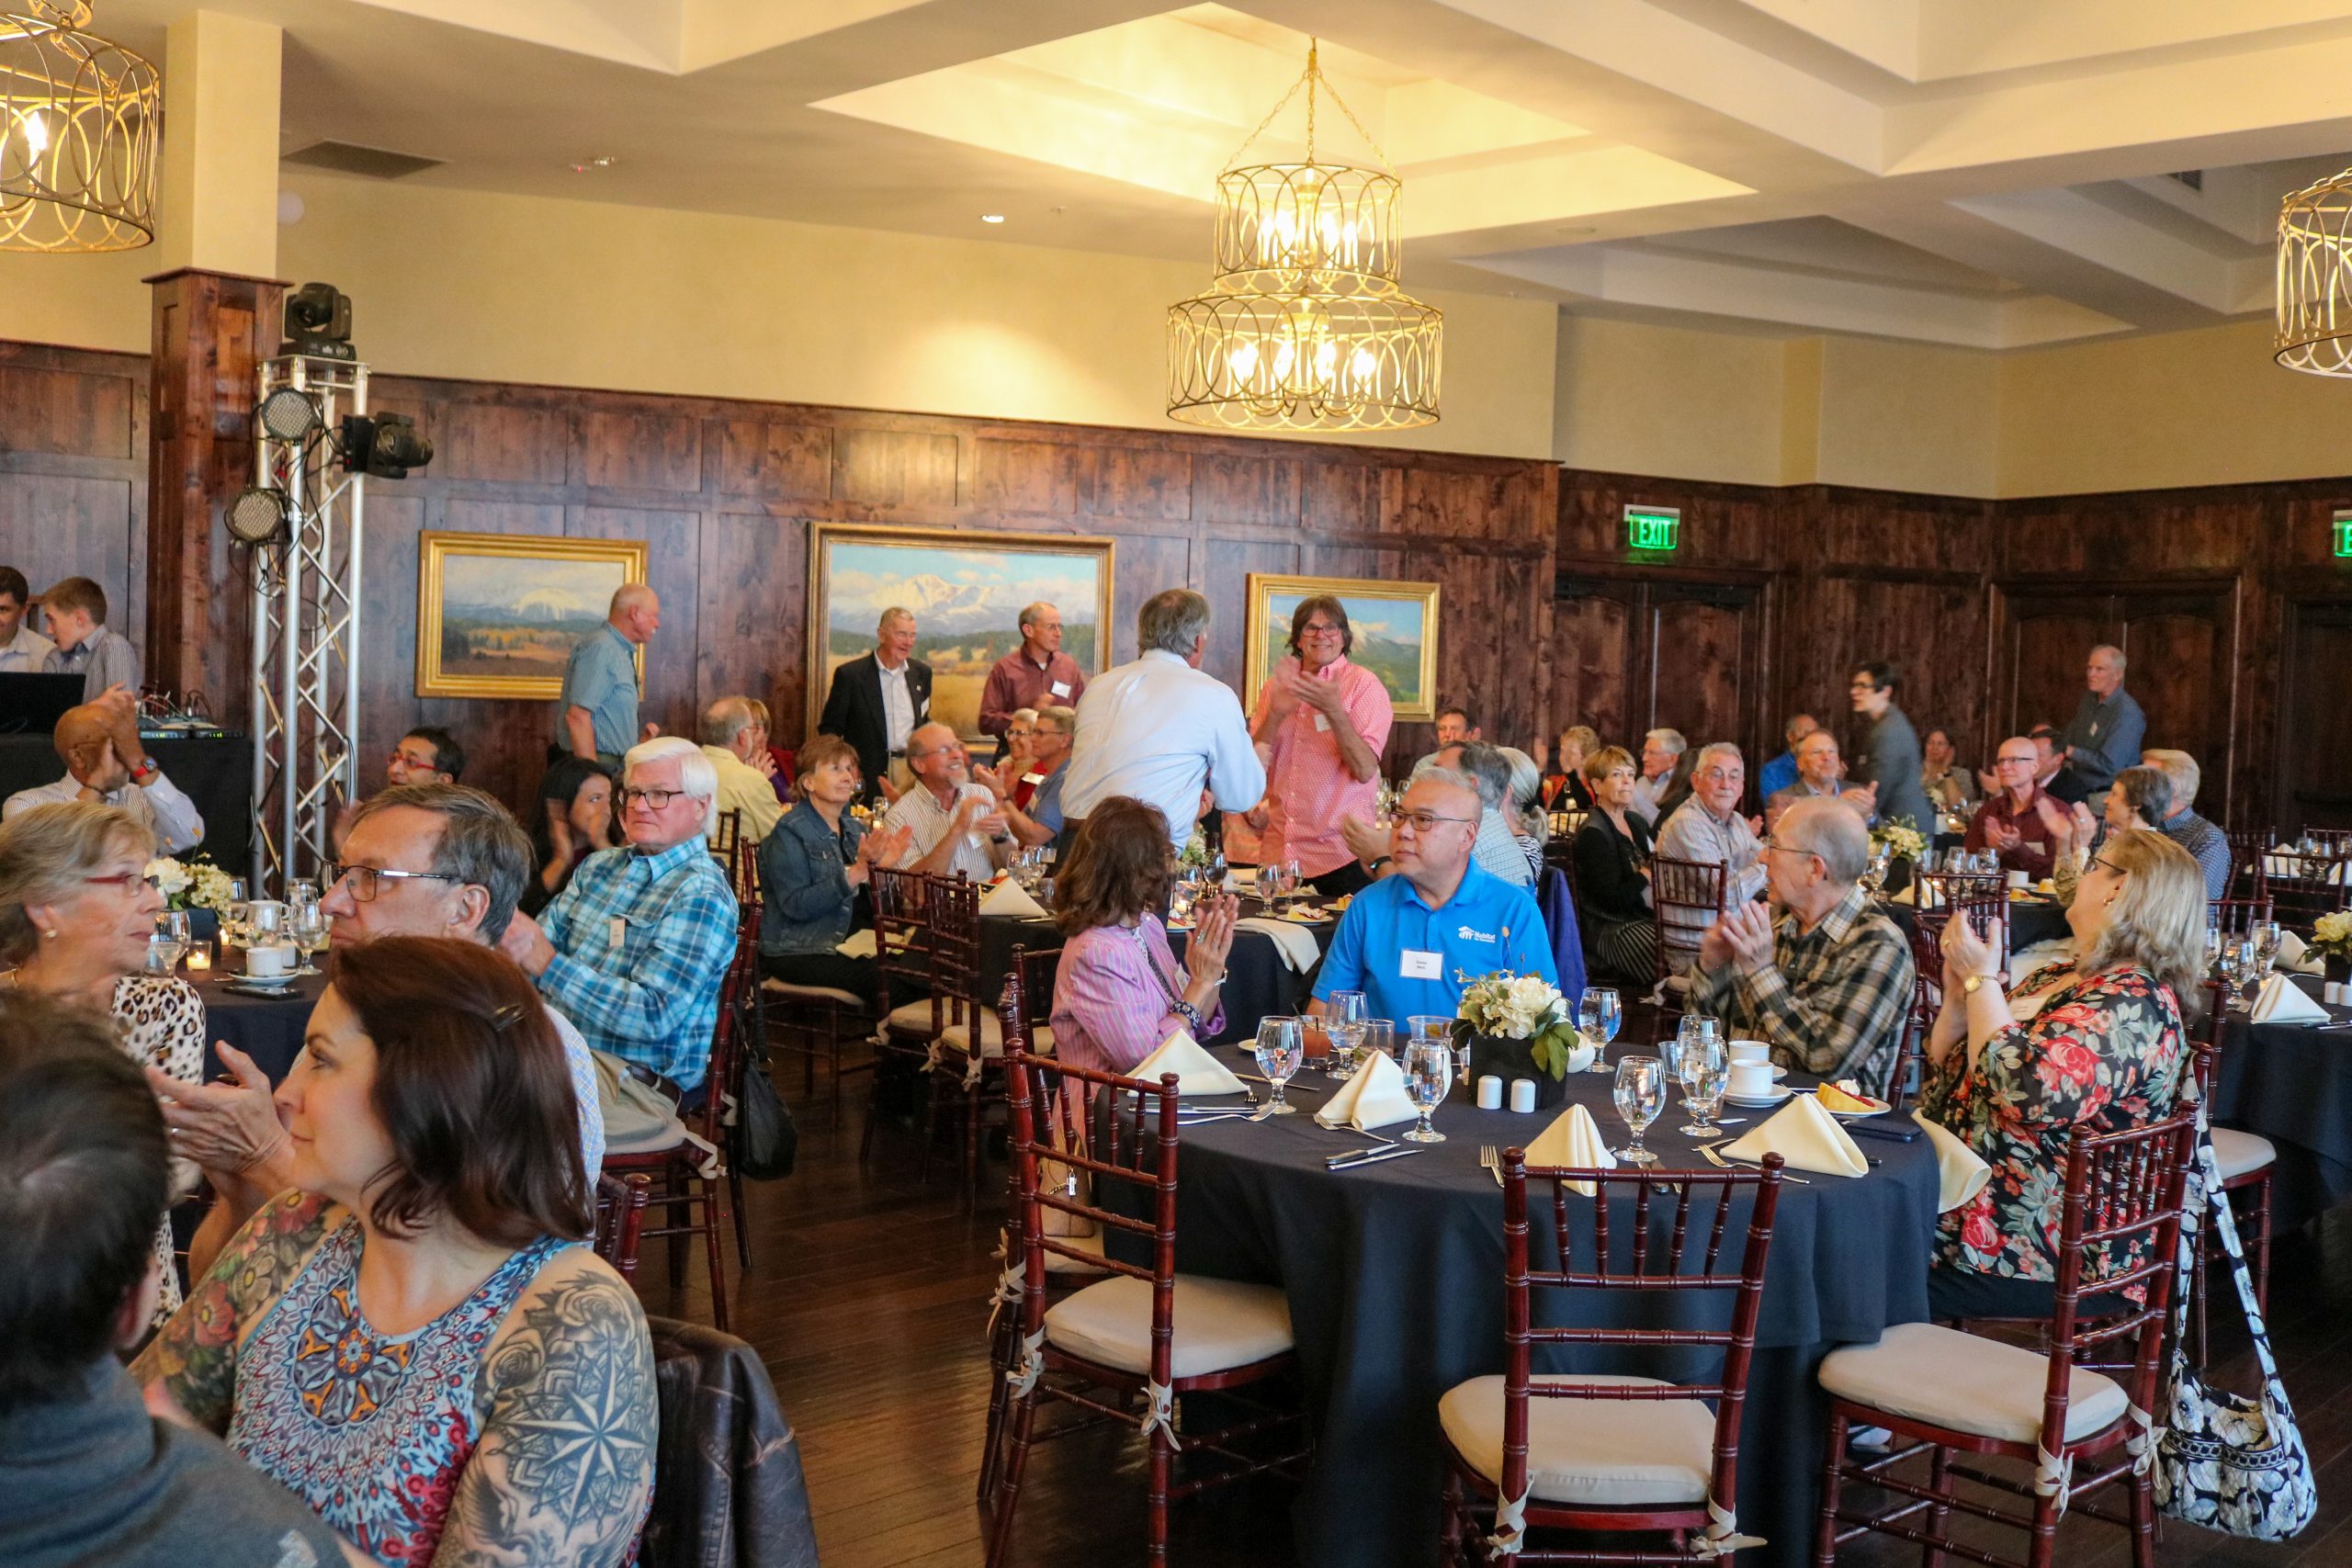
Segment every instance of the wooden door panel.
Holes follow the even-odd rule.
[[[1743,681],[1752,611],[1746,604],[1670,600],[1657,604],[1650,617],[1652,712],[1648,726],[1678,728],[1693,746],[1719,739],[1741,739],[1747,705]]]
[[[2289,604],[2274,817],[2281,830],[2292,834],[2303,828],[2352,828],[2352,703],[2345,702],[2339,671],[2352,667],[2352,603]]]
[[[2046,721],[2062,727],[2071,717],[2085,688],[2084,672],[2089,649],[2101,643],[2120,640],[2120,634],[2102,609],[2072,604],[2028,604],[2018,606],[2012,631],[2010,668],[2013,671],[2005,735],[2025,734],[2036,722]]]
[[[2227,685],[2216,685],[2217,655],[2226,645],[2223,630],[2210,614],[2180,609],[2141,616],[2128,621],[2123,646],[2127,656],[2126,685],[2148,718],[2146,746],[2184,750],[2201,761],[2213,755],[2217,734],[2226,737],[2226,725],[2217,732],[2214,722],[2229,700]]]
[[[1606,743],[1623,744],[1639,733],[1629,695],[1636,660],[1633,632],[1634,609],[1630,598],[1596,591],[1556,601],[1554,608],[1551,710],[1554,731],[1582,722],[1593,728]]]

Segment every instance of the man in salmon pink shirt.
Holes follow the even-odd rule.
[[[1368,819],[1375,814],[1381,757],[1394,720],[1391,701],[1379,677],[1348,659],[1356,640],[1345,609],[1337,597],[1318,594],[1303,600],[1295,611],[1287,657],[1260,691],[1250,733],[1269,766],[1266,797],[1250,818],[1262,829],[1261,864],[1277,864],[1295,858],[1303,875],[1326,897],[1352,893],[1370,880],[1342,836],[1341,822],[1351,812]]]

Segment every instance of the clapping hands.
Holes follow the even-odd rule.
[[[1771,964],[1775,953],[1771,916],[1762,906],[1744,903],[1723,914],[1702,936],[1700,966],[1709,970],[1731,964],[1748,970]]]
[[[1214,983],[1224,976],[1238,919],[1238,901],[1234,896],[1218,891],[1200,899],[1194,906],[1194,924],[1184,957],[1188,975],[1194,982]]]

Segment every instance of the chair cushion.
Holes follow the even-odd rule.
[[[1532,1396],[1529,1402],[1529,1495],[1540,1501],[1576,1506],[1701,1506],[1708,1495],[1716,1416],[1701,1400],[1624,1402]],[[1491,1374],[1457,1384],[1442,1396],[1438,1408],[1442,1428],[1460,1457],[1492,1484],[1501,1483],[1506,1404],[1504,1377]],[[1535,1382],[1550,1385],[1669,1386],[1655,1379],[1582,1373],[1537,1377]]]
[[[982,1059],[997,1059],[1004,1055],[1001,1020],[994,1012],[982,1012]],[[965,1024],[948,1024],[938,1037],[941,1046],[958,1053],[969,1054],[969,1030]],[[1052,1054],[1054,1040],[1050,1026],[1040,1023],[1031,1026],[1031,1046],[1034,1053],[1040,1055]]]
[[[930,1037],[933,1025],[933,1005],[931,999],[926,998],[900,1005],[891,1010],[885,1021],[887,1027],[895,1032]]]
[[[825,987],[795,985],[772,977],[762,980],[761,990],[771,997],[786,1002],[831,1001],[862,1010],[870,999],[843,989]]]
[[[2214,1127],[2211,1132],[2220,1173],[2224,1182],[2272,1168],[2278,1159],[2274,1144],[2258,1134],[2235,1129]]]
[[[2005,1441],[2030,1444],[2040,1440],[2048,1361],[2035,1351],[1931,1324],[1915,1323],[1888,1327],[1876,1344],[1843,1347],[1826,1356],[1818,1372],[1819,1384],[1832,1394],[1874,1409]],[[2129,1404],[2125,1391],[2110,1378],[2077,1368],[2071,1375],[2065,1437],[2070,1441],[2088,1437],[2125,1416]]]
[[[662,1122],[650,1124],[639,1133],[617,1134],[609,1138],[606,1146],[606,1156],[657,1154],[676,1147],[684,1142],[687,1129],[680,1119],[673,1115]]]
[[[1172,1376],[1182,1380],[1243,1366],[1290,1351],[1294,1348],[1287,1298],[1274,1287],[1180,1275],[1174,1284]],[[1152,1288],[1148,1281],[1123,1276],[1087,1287],[1047,1310],[1044,1324],[1049,1345],[1123,1371],[1145,1375],[1151,1366]]]

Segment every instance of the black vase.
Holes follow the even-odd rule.
[[[2323,955],[2325,981],[2341,984],[2352,980],[2352,958],[2334,955]]]
[[[1534,1064],[1528,1041],[1479,1035],[1471,1037],[1470,1076],[1474,1086],[1479,1077],[1491,1075],[1502,1079],[1505,1105],[1510,1104],[1510,1086],[1514,1079],[1526,1078],[1534,1082],[1537,1109],[1548,1109],[1563,1102],[1566,1093],[1565,1079]]]
[[[208,942],[217,940],[220,932],[220,917],[217,911],[207,907],[190,905],[184,912],[187,915],[192,941]]]

